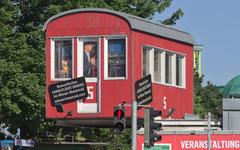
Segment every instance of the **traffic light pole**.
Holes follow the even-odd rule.
[[[158,117],[162,115],[162,112],[156,109],[150,108],[145,108],[144,111],[144,146],[146,147],[150,147],[154,146],[154,143],[159,140],[161,139],[161,135],[157,134],[156,134],[155,130],[157,131],[161,129],[162,125],[161,123],[155,123],[154,120],[155,117]]]
[[[137,103],[138,102],[134,101],[132,103],[132,150],[137,150],[136,138],[137,136]]]
[[[124,107],[126,106],[128,107],[132,107],[132,125],[131,123],[132,129],[132,150],[137,150],[137,144],[136,140],[137,134],[137,107],[141,107],[145,108],[146,107],[150,107],[150,105],[137,105],[137,101],[132,101],[132,105],[130,104],[123,104]],[[122,104],[118,104],[121,105],[122,105]]]

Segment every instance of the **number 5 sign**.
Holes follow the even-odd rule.
[[[87,98],[83,100],[79,100],[77,104],[77,112],[80,113],[98,113],[99,111],[99,105],[97,90],[97,84],[95,83],[87,83],[88,96]]]

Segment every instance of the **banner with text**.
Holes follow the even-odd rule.
[[[208,143],[208,139],[207,134],[192,135],[188,134],[174,134],[170,135],[162,135],[162,140],[156,142],[154,147],[148,148],[144,147],[144,136],[142,135],[138,135],[137,140],[138,138],[138,148],[141,150],[161,150],[159,144],[169,145],[168,148],[170,150],[200,150],[207,149]],[[216,133],[211,135],[211,140],[210,142],[211,150],[239,150],[240,148],[240,134],[216,134]]]

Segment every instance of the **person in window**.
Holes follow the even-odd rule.
[[[91,73],[92,65],[90,61],[90,57],[91,51],[93,54],[93,52],[95,53],[94,49],[93,51],[95,45],[93,44],[95,43],[87,42],[85,43],[84,44],[84,55],[83,53],[84,61],[84,67],[83,65],[84,71],[84,77],[91,77]]]
[[[97,69],[96,58],[96,54],[93,50],[90,54],[90,59],[91,67],[91,71],[90,76],[93,77],[97,77]]]
[[[64,78],[68,78],[69,76],[69,62],[70,62],[66,57],[62,60],[61,73],[61,77]]]

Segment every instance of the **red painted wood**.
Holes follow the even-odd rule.
[[[70,36],[70,37],[77,36],[77,37],[84,36],[101,36],[100,48],[101,60],[100,59],[101,87],[101,113],[83,114],[77,113],[77,102],[75,102],[64,104],[64,113],[58,113],[55,107],[51,105],[47,89],[46,92],[46,118],[65,118],[67,111],[72,111],[73,115],[67,118],[112,118],[113,114],[113,107],[122,102],[122,101],[126,101],[127,104],[131,104],[132,100],[131,89],[131,67],[134,69],[133,82],[141,78],[142,62],[142,45],[150,45],[186,54],[187,80],[186,89],[172,87],[153,83],[153,97],[154,99],[151,105],[156,108],[163,109],[163,97],[167,96],[167,109],[163,111],[163,115],[166,115],[169,108],[174,107],[176,108],[176,112],[173,117],[176,118],[182,118],[185,113],[193,113],[193,46],[188,44],[171,40],[137,31],[132,31],[131,30],[127,21],[118,16],[105,13],[89,12],[81,12],[60,17],[49,23],[46,30],[46,88],[53,83],[50,78],[51,73],[50,62],[50,39],[53,37],[63,37]],[[103,37],[109,35],[126,35],[128,46],[127,52],[128,60],[127,80],[104,80],[104,44]],[[77,38],[75,37],[74,40],[74,77],[77,77]],[[131,40],[133,44],[134,65],[131,66]],[[126,113],[129,118],[131,115],[131,107],[126,107]],[[140,109],[138,116],[143,118],[143,111]],[[132,40],[131,37],[131,32],[132,32]]]
[[[193,113],[193,105],[194,107],[193,100],[193,51],[192,46],[181,42],[172,41],[168,39],[163,38],[147,34],[140,32],[134,32],[134,38],[133,36],[134,46],[134,58],[137,63],[133,66],[135,71],[135,80],[137,80],[141,78],[142,70],[142,49],[143,45],[149,45],[162,49],[169,50],[174,52],[181,53],[186,55],[186,88],[184,89],[171,86],[168,86],[156,83],[153,83],[153,101],[150,105],[155,108],[160,109],[163,111],[163,117],[166,117],[169,109],[174,107],[176,110],[174,114],[173,115],[174,118],[183,118],[184,114],[187,113]],[[164,95],[167,99],[166,98],[167,105],[167,109],[163,109],[163,107],[164,101],[163,103]],[[141,111],[139,116],[143,116],[143,111]]]

